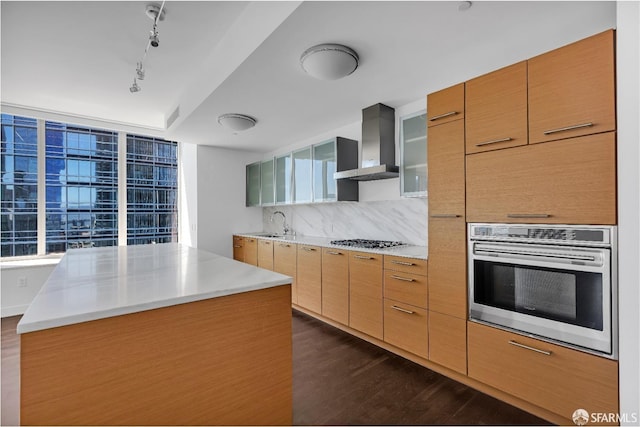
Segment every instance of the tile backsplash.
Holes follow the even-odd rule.
[[[273,213],[279,210],[285,213],[288,225],[298,234],[311,236],[341,239],[361,238],[365,239],[396,240],[411,244],[427,246],[427,198],[405,198],[400,200],[359,202],[346,202],[319,204],[277,206],[263,208],[263,230],[276,233],[282,232],[282,217],[278,214],[271,223],[270,219]]]

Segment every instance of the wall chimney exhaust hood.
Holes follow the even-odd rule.
[[[334,173],[334,179],[340,180],[345,179],[365,181],[394,178],[399,177],[399,167],[395,165],[395,109],[379,103],[362,110],[362,118],[361,168]]]

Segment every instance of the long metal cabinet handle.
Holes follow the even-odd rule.
[[[544,131],[544,135],[547,135],[560,132],[572,130],[588,127],[592,127],[594,124],[590,122],[588,123],[580,124],[566,127],[560,128]]]
[[[332,255],[342,255],[342,253],[340,252],[331,251],[327,251],[326,253]]]
[[[280,244],[279,245],[279,246],[284,247],[291,247],[289,246],[291,245],[282,243]]]
[[[547,214],[508,214],[507,217],[510,218],[548,218],[552,216],[553,215]]]
[[[374,259],[373,257],[357,255],[354,255],[354,258],[361,259],[370,260]]]
[[[474,145],[477,147],[504,142],[512,141],[512,139],[511,137],[507,137],[505,138],[492,140],[476,144]]]
[[[240,248],[243,246],[239,245],[235,245],[232,247],[236,248]]]
[[[440,115],[434,116],[429,119],[429,121],[434,121],[439,119],[444,118],[458,114],[459,113],[455,111],[451,111]]]
[[[409,314],[413,314],[416,312],[408,310],[407,310],[397,306],[393,305],[391,308],[395,309],[395,310],[403,312]]]
[[[455,214],[433,214],[429,216],[432,218],[457,218],[461,217],[461,215]]]
[[[391,260],[391,263],[406,266],[412,266],[416,265],[416,264],[412,262],[408,262],[393,260]]]
[[[391,275],[392,278],[395,279],[403,281],[412,282],[413,282],[416,280],[412,278],[407,278],[395,275]]]
[[[309,252],[316,251],[316,249],[314,248],[303,247],[302,249]]]
[[[519,347],[525,349],[533,351],[549,356],[553,353],[552,352],[538,349],[536,348],[525,345],[512,340],[507,341],[511,345]]]

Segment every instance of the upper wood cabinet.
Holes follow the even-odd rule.
[[[528,61],[529,134],[529,143],[537,143],[608,131],[615,130],[615,77],[614,30],[609,30],[533,58]]]
[[[273,241],[264,239],[258,239],[257,258],[257,266],[264,269],[273,270]]]
[[[355,251],[350,253],[349,264],[349,272],[350,284],[349,289],[350,297],[349,302],[350,310],[349,327],[358,330],[381,340],[383,339],[383,268],[382,255]]]
[[[292,299],[293,303],[297,304],[297,286],[296,282],[297,264],[297,253],[295,244],[283,242],[274,242],[273,257],[273,271],[292,277],[291,289]]]
[[[307,245],[298,245],[297,252],[297,275],[296,280],[298,305],[319,314],[322,312],[322,284],[321,280],[322,274],[322,255],[320,247]]]
[[[465,115],[464,105],[465,87],[464,83],[459,84],[428,95],[427,98],[427,126],[430,127],[457,120],[463,119]]]
[[[349,325],[349,252],[342,250],[331,248],[324,248],[322,252],[322,315],[345,325]]]
[[[524,61],[476,78],[466,82],[465,92],[466,154],[517,146],[527,144],[527,62]]]
[[[465,212],[465,172],[464,121],[456,121],[445,125],[428,128],[428,135],[429,143],[427,147],[429,161],[428,174],[429,213],[431,217],[463,217]]]
[[[616,166],[615,132],[608,132],[544,144],[536,144],[467,156],[467,222],[544,223],[577,224],[616,224]]]

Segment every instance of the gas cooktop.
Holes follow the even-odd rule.
[[[345,240],[334,240],[329,243],[336,245],[354,247],[371,249],[378,248],[388,248],[397,246],[401,246],[405,245],[405,243],[398,241],[370,240],[364,239],[349,239]]]

